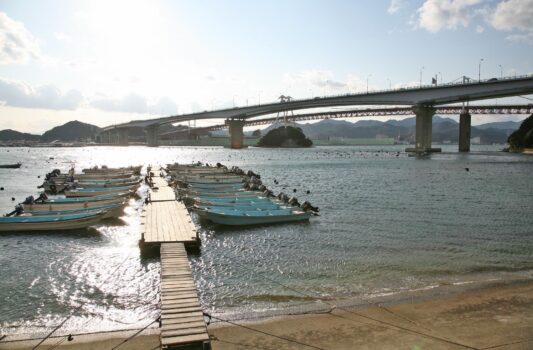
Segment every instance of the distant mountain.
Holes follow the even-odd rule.
[[[415,139],[416,117],[411,117],[400,120],[389,120],[385,122],[373,120],[360,120],[354,123],[342,120],[326,119],[316,123],[310,124],[297,124],[310,139],[322,139],[332,137],[355,138],[367,138],[386,137],[412,141]],[[480,142],[485,143],[506,143],[508,137],[512,131],[518,129],[519,123],[511,122],[502,122],[479,125],[471,128],[471,137],[480,137]],[[446,141],[458,142],[459,124],[454,120],[447,117],[433,116],[433,131],[432,135],[433,141],[438,143]]]
[[[101,130],[99,127],[89,124],[84,123],[77,121],[72,121],[60,126],[55,127],[50,130],[45,132],[41,137],[41,142],[50,142],[55,140],[66,141],[74,141],[82,139],[94,138],[92,137]]]
[[[47,131],[42,135],[36,135],[27,133],[23,133],[10,129],[0,130],[0,141],[27,141],[50,142],[55,140],[64,141],[72,141],[89,139],[94,137],[96,133],[100,132],[100,128],[96,126],[76,121],[72,121],[60,126],[52,128],[53,129]]]
[[[507,122],[496,122],[488,123],[480,125],[477,125],[476,128],[485,130],[486,129],[491,128],[505,130],[512,130],[512,131],[516,130],[520,127],[521,123],[519,122],[509,121],[505,121]]]
[[[40,139],[40,135],[36,135],[27,133],[23,133],[10,129],[0,130],[0,141],[19,141],[23,140],[32,141],[37,141]]]

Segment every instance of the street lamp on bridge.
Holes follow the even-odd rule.
[[[369,92],[369,77],[373,76],[371,75],[373,74],[369,74],[368,76],[367,74],[366,85],[367,95]]]
[[[423,65],[420,69],[420,88],[422,85],[422,77],[423,71],[425,68]]]
[[[484,60],[482,57],[479,61],[478,72],[478,82],[482,81],[481,80],[481,65]]]

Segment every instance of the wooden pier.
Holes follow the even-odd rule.
[[[163,349],[210,349],[210,343],[208,334],[197,292],[188,261],[186,248],[197,249],[199,244],[197,230],[184,204],[177,201],[174,190],[167,183],[159,167],[154,167],[150,170],[154,175],[152,179],[153,186],[149,191],[148,199],[143,215],[143,226],[140,244],[142,252],[159,250],[161,262],[161,333],[160,340]]]

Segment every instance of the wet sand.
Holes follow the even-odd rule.
[[[241,349],[404,349],[414,350],[433,349],[485,349],[518,350],[533,349],[533,282],[522,282],[460,291],[442,290],[405,298],[401,302],[383,301],[379,304],[361,306],[353,308],[338,307],[328,312],[276,317],[252,321],[233,321],[248,328],[218,322],[208,327],[214,350]],[[123,331],[75,336],[72,342],[63,342],[57,349],[111,349],[136,331]],[[157,329],[148,329],[138,336],[119,347],[119,349],[158,349],[159,333]],[[30,349],[36,344],[36,340],[0,342],[0,349]],[[62,338],[53,338],[45,344],[44,350],[57,343]],[[438,294],[446,293],[446,297]]]
[[[416,301],[376,305],[347,309],[335,309],[325,314],[313,314],[278,317],[260,322],[247,323],[237,322],[245,326],[294,341],[283,340],[236,326],[218,324],[209,327],[209,333],[214,338],[212,342],[213,350],[240,349],[373,349],[408,349],[412,350],[435,349],[533,349],[533,283],[529,282],[459,292],[445,297],[425,297]],[[306,346],[295,342],[311,345]]]

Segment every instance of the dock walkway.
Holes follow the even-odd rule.
[[[160,341],[163,349],[210,349],[210,343],[208,334],[197,292],[188,261],[186,247],[197,247],[199,243],[198,235],[194,224],[184,204],[176,200],[175,192],[168,184],[165,179],[164,174],[159,167],[152,167],[151,171],[154,175],[152,179],[154,187],[149,190],[148,202],[145,206],[143,217],[143,231],[140,243],[141,249],[159,247],[161,263],[161,332]]]

